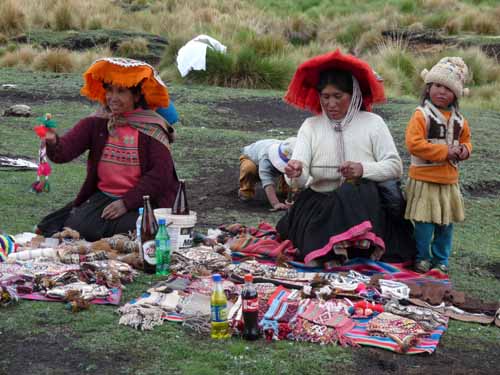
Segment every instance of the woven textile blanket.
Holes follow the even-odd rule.
[[[369,334],[367,329],[370,319],[368,318],[361,319],[355,319],[356,324],[352,330],[344,335],[359,345],[376,347],[395,352],[401,353],[399,344],[394,340],[388,337],[378,336],[373,336]],[[436,349],[442,336],[448,327],[443,325],[438,327],[427,336],[418,338],[412,347],[411,347],[403,354],[408,354],[433,353]]]
[[[250,257],[255,258],[260,264],[277,265],[277,261],[286,263],[299,271],[312,272],[326,272],[321,268],[308,266],[302,262],[294,261],[295,248],[289,240],[281,241],[274,227],[264,222],[255,227],[249,227],[239,224],[221,225],[220,229],[231,237],[227,243],[230,247],[233,263],[238,263],[243,259]],[[432,281],[449,286],[450,282],[447,275],[435,269],[423,274],[416,273],[410,269],[411,263],[387,263],[364,258],[352,258],[342,265],[330,267],[327,272],[346,272],[353,270],[369,276],[377,274],[383,274],[384,278],[396,280]]]

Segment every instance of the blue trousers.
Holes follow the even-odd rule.
[[[414,232],[417,250],[417,261],[427,260],[432,262],[435,265],[442,264],[448,266],[448,260],[451,253],[453,232],[453,224],[444,225],[440,225],[432,223],[416,222]]]

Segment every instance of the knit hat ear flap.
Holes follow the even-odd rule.
[[[426,77],[429,71],[427,70],[429,69],[423,69],[420,74],[421,78],[425,81],[425,77]]]

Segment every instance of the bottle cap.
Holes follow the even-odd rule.
[[[220,274],[213,274],[212,277],[214,282],[222,281],[222,278]]]
[[[166,220],[164,218],[160,218],[158,221],[159,226],[160,225],[164,225],[166,224]]]
[[[148,199],[151,197],[149,195],[145,195],[144,194],[143,199]]]
[[[244,281],[247,282],[253,282],[253,275],[251,274],[245,274],[244,277]]]
[[[141,207],[138,209],[139,215],[142,215],[144,210],[144,209],[145,208]]]

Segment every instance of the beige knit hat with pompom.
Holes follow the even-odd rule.
[[[455,94],[457,98],[461,98],[464,95],[469,95],[469,89],[464,87],[465,83],[469,81],[469,69],[461,57],[444,57],[428,71],[426,68],[421,72],[421,76],[426,84],[431,83],[438,83],[447,87]]]

